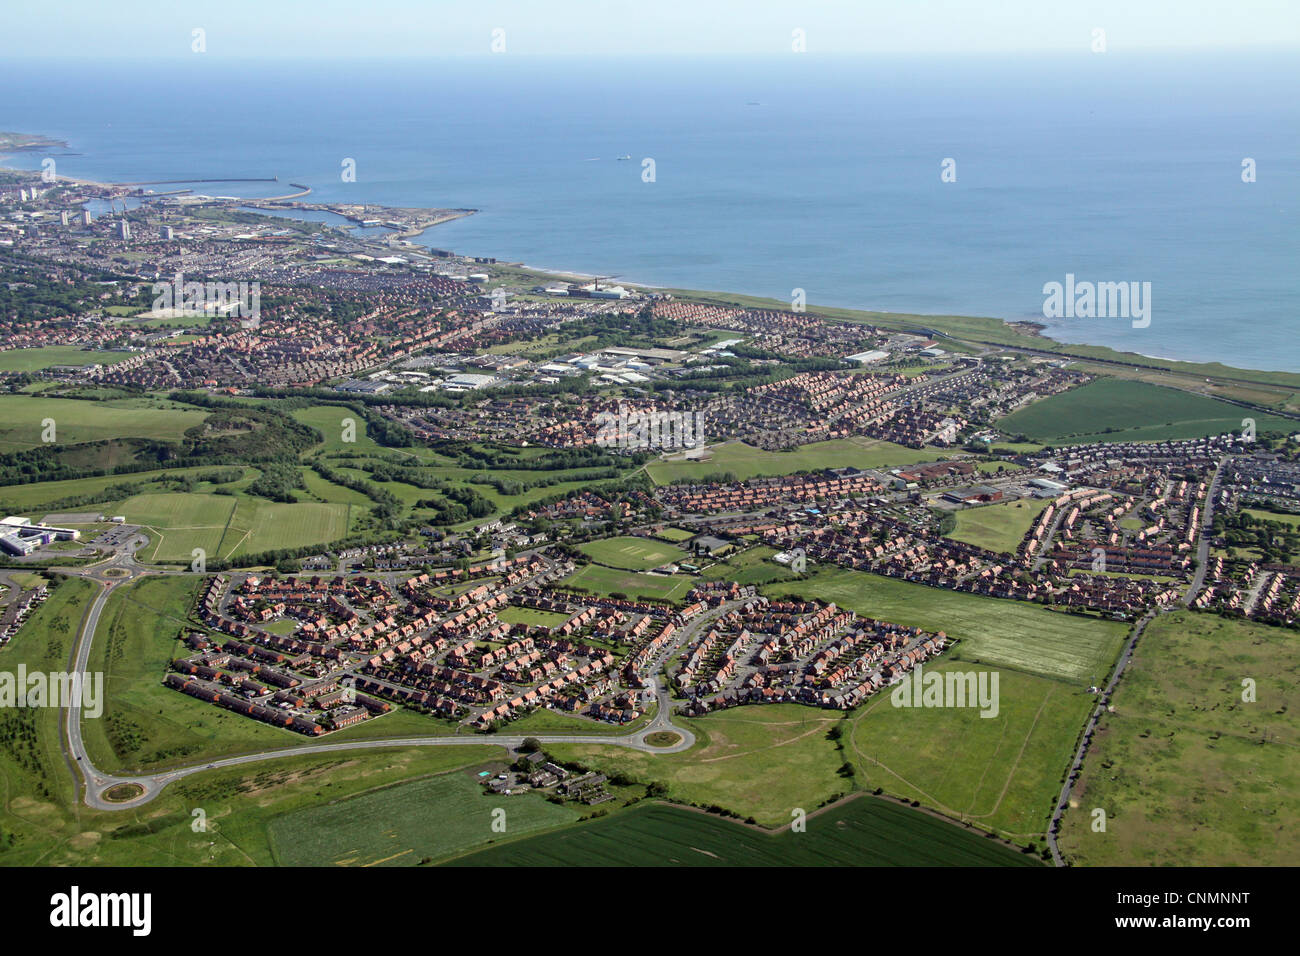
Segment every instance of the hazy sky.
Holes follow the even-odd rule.
[[[192,30],[204,29],[208,55],[226,57],[428,56],[490,54],[494,30],[503,29],[506,54],[745,54],[790,52],[794,29],[804,30],[807,53],[1088,51],[1095,27],[1104,29],[1109,50],[1300,45],[1300,0],[844,0],[378,0],[53,0],[41,3],[15,3],[6,7],[0,57],[163,57],[191,55]]]

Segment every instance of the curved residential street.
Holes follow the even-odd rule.
[[[672,723],[672,699],[662,680],[655,678],[655,688],[658,705],[655,717],[639,732],[621,735],[506,735],[420,736],[309,744],[214,760],[153,774],[115,775],[95,768],[86,749],[82,732],[81,700],[72,701],[66,712],[65,755],[83,778],[85,804],[100,810],[130,809],[150,802],[167,784],[199,772],[281,758],[353,750],[418,746],[500,746],[517,750],[527,738],[546,744],[566,743],[620,746],[652,753],[677,753],[691,748],[696,740],[690,730]],[[82,572],[81,576],[96,583],[99,589],[82,620],[72,658],[74,670],[87,672],[93,640],[103,610],[111,593],[119,586],[151,572],[135,564],[125,553]],[[124,783],[138,785],[143,791],[129,800],[107,800],[104,792]],[[671,746],[657,747],[645,742],[649,734],[673,732],[682,738]],[[698,627],[713,616],[708,615],[691,623]],[[122,573],[115,577],[105,572],[113,568]],[[683,639],[693,631],[689,626],[682,631]]]

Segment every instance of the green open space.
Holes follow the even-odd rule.
[[[508,623],[516,623],[534,626],[553,627],[563,623],[568,619],[569,615],[559,612],[510,605],[497,610],[496,615],[499,619]]]
[[[730,473],[740,480],[760,476],[776,476],[834,468],[853,467],[864,469],[906,465],[947,457],[933,449],[918,450],[884,441],[856,437],[805,444],[789,451],[767,451],[739,442],[729,442],[711,447],[708,460],[689,459],[653,462],[645,470],[658,485],[684,480],[698,481],[713,475]]]
[[[590,564],[581,567],[562,581],[563,586],[578,588],[591,593],[606,595],[621,594],[633,599],[654,600],[676,602],[682,600],[692,587],[696,579],[685,575],[658,575],[610,568],[595,564]]]
[[[1047,499],[1020,499],[1012,502],[1000,502],[960,510],[955,513],[956,527],[948,536],[956,540],[999,553],[1014,554],[1023,538],[1037,517],[1049,503]]]
[[[0,395],[0,451],[9,452],[44,444],[48,420],[53,420],[53,443],[64,444],[133,437],[175,442],[181,440],[186,430],[201,423],[209,413],[168,401],[143,398],[117,399],[106,401],[83,401],[18,394]]]
[[[85,350],[75,346],[45,346],[41,347],[0,350],[0,372],[33,372],[56,366],[115,365],[130,357],[129,353]]]
[[[1295,759],[1300,735],[1294,716],[1300,704],[1300,670],[1293,631],[1205,613],[1180,611],[1156,618],[1145,631],[1111,701],[1114,711],[1103,714],[1063,821],[1059,840],[1062,853],[1074,864],[1102,866],[1199,866],[1203,867],[1293,865],[1300,856],[1300,760]],[[1097,808],[1105,812],[1105,832],[1093,829]],[[1248,681],[1254,681],[1254,701],[1246,701]]]
[[[894,707],[890,691],[882,690],[851,715],[846,744],[862,785],[921,803],[952,817],[998,833],[1021,844],[1044,836],[1050,814],[1093,699],[1086,691],[1056,681],[1011,670],[998,670],[997,715],[984,717],[978,707]],[[924,665],[925,674],[971,669],[959,662],[941,659]]]
[[[625,570],[644,571],[686,559],[686,552],[672,544],[639,537],[621,536],[587,542],[579,545],[579,549],[594,561],[600,564]]]
[[[273,820],[269,828],[277,861],[290,866],[347,866],[412,865],[457,854],[503,839],[573,822],[579,815],[575,809],[550,803],[537,794],[502,796],[486,794],[478,778],[464,770],[407,782],[319,806],[301,809]]]
[[[840,713],[792,704],[739,707],[684,721],[697,736],[697,744],[686,752],[671,754],[653,753],[589,744],[549,744],[546,751],[561,760],[578,762],[609,774],[620,774],[637,782],[662,784],[670,800],[707,807],[717,805],[766,826],[781,826],[790,821],[792,807],[810,810],[852,789],[851,783],[836,773],[844,761],[827,734],[842,719]]]
[[[1225,434],[1241,428],[1244,417],[1255,418],[1257,432],[1276,430],[1295,432],[1295,421],[1246,409],[1197,394],[1134,380],[1106,377],[1033,403],[997,421],[998,428],[1011,435],[1023,434],[1032,439],[1055,444],[1101,441],[1153,441],[1186,439]]]

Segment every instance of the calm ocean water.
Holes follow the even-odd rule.
[[[810,304],[1042,320],[1043,283],[1066,278],[1152,283],[1152,322],[1138,330],[1126,319],[1060,320],[1048,329],[1054,337],[1169,357],[1300,372],[1300,66],[1280,54],[1111,54],[1047,58],[878,59],[797,55],[767,59],[544,59],[513,56],[418,61],[272,64],[231,62],[208,55],[152,63],[0,64],[0,128],[65,138],[76,155],[56,156],[59,173],[107,181],[280,175],[280,187],[211,186],[216,194],[272,195],[291,180],[313,186],[312,200],[478,208],[478,215],[433,229],[423,240],[438,247],[657,285],[740,291],[789,299],[793,288],[805,289]],[[940,182],[941,160],[955,159],[957,182]],[[341,182],[343,158],[356,159],[357,182]],[[1257,182],[1240,180],[1245,156],[1257,161]],[[27,153],[3,161],[36,169],[42,157]],[[641,181],[645,157],[655,160],[655,182]]]

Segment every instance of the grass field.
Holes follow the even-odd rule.
[[[169,477],[192,476],[212,469],[190,468],[188,469],[161,470],[120,475],[115,475],[13,485],[0,487],[0,501],[7,513],[34,514],[39,517],[48,511],[44,504],[67,498],[100,495],[108,488],[125,484],[147,483],[155,479]],[[79,506],[74,510],[114,513],[108,503]]]
[[[226,556],[258,553],[269,550],[328,543],[345,537],[348,529],[350,506],[346,504],[310,502],[280,503],[249,497],[240,497],[226,533],[221,542],[221,555]]]
[[[604,735],[617,736],[636,732],[648,724],[657,708],[652,704],[648,712],[627,724],[617,724],[576,716],[560,710],[553,710],[543,707],[534,710],[519,719],[510,721],[508,725],[508,732],[512,734],[563,735]]]
[[[790,593],[832,601],[866,616],[946,633],[962,640],[952,653],[958,659],[1010,668],[1087,685],[1108,675],[1129,628],[1121,623],[1055,612],[1032,604],[939,589],[867,573],[836,568],[819,571],[806,580],[765,585],[761,591],[772,596]]]
[[[686,552],[672,544],[639,537],[622,536],[587,542],[579,545],[579,549],[594,561],[607,566],[625,570],[642,571],[687,559]]]
[[[578,569],[563,581],[564,585],[582,588],[590,592],[600,594],[622,593],[629,597],[650,600],[679,601],[688,593],[696,579],[685,575],[654,575],[605,567],[591,563]]]
[[[810,817],[804,834],[785,831],[774,834],[695,811],[659,804],[639,806],[613,816],[492,847],[452,861],[447,865],[535,867],[570,866],[630,866],[635,867],[694,866],[1033,866],[1037,862],[996,842],[923,813],[865,795]]]
[[[1152,441],[1220,435],[1241,427],[1243,417],[1255,417],[1258,431],[1280,430],[1290,433],[1295,431],[1295,421],[1258,413],[1203,396],[1138,381],[1107,377],[1034,403],[996,422],[999,429],[1009,434],[1024,434],[1034,440],[1058,444],[1092,441]]]
[[[862,786],[879,787],[890,793],[995,831],[1021,844],[1044,835],[1053,805],[1093,698],[1084,691],[1056,681],[1008,670],[999,670],[998,715],[986,718],[973,708],[895,708],[886,692],[879,693],[852,715],[846,743]],[[926,666],[927,671],[968,670],[967,665],[950,660]]]
[[[835,773],[844,761],[826,734],[841,719],[838,713],[791,704],[735,708],[686,722],[701,741],[689,751],[676,754],[654,754],[596,745],[550,744],[546,751],[563,760],[576,760],[607,773],[621,773],[638,781],[663,783],[669,799],[706,806],[719,805],[768,827],[788,824],[792,808],[801,807],[809,811],[835,795],[852,790],[851,783]]]
[[[339,755],[291,757],[244,767],[207,771],[166,787],[156,799],[135,810],[100,812],[80,806],[56,746],[51,755],[50,786],[60,787],[54,798],[32,798],[11,786],[6,804],[0,810],[0,829],[15,840],[0,847],[0,864],[15,866],[193,866],[275,866],[268,830],[268,823],[299,810],[417,777],[440,773],[503,756],[504,750],[490,745],[477,746],[396,748]],[[197,833],[192,829],[194,808],[204,809],[208,829]]]
[[[520,607],[511,605],[498,609],[496,613],[499,619],[508,623],[518,623],[534,626],[553,627],[563,623],[570,616],[563,613],[539,609]],[[479,583],[474,581],[474,586]]]
[[[1014,554],[1021,540],[1048,503],[1048,499],[1023,499],[1012,502],[1002,502],[956,511],[956,528],[948,537],[996,552]]]
[[[206,418],[207,412],[170,402],[136,398],[97,402],[23,395],[1,395],[0,400],[0,452],[10,452],[42,444],[45,419],[54,419],[54,443],[66,444],[118,438],[138,437],[167,441],[179,441],[187,429],[199,424]]]
[[[756,545],[716,563],[701,572],[701,577],[710,580],[722,580],[733,581],[741,585],[758,584],[779,580],[784,580],[799,577],[787,567],[775,563],[771,558],[777,553],[775,549],[764,545]]]
[[[116,513],[123,515],[128,523],[141,525],[155,532],[153,549],[145,552],[146,559],[152,561],[176,561],[190,563],[193,548],[200,548],[213,557],[221,554],[221,543],[236,505],[236,497],[191,493],[146,493],[129,498],[116,507]]]
[[[1259,520],[1265,520],[1279,522],[1288,525],[1293,529],[1300,529],[1300,514],[1286,514],[1267,511],[1260,509],[1247,508],[1242,510],[1246,513]]]
[[[210,556],[223,558],[241,554],[254,554],[269,550],[327,543],[344,537],[347,532],[350,504],[316,502],[278,503],[245,496],[192,493],[149,493],[134,496],[116,507],[129,523],[141,525],[156,533],[153,548],[145,550],[144,556],[148,561],[190,563],[193,549],[201,548]]]
[[[375,453],[385,450],[367,435],[366,422],[351,409],[343,406],[319,405],[295,410],[291,412],[292,417],[319,430],[324,440],[320,448],[326,451],[341,451]],[[354,441],[346,443],[343,439],[346,418],[353,421],[352,435]]]
[[[130,357],[129,353],[118,352],[87,351],[75,346],[46,346],[37,348],[11,349],[0,351],[0,372],[32,372],[58,365],[82,366],[92,364],[109,366],[118,364]]]
[[[1300,734],[1294,715],[1300,704],[1300,665],[1295,654],[1295,632],[1211,615],[1181,611],[1155,619],[1145,632],[1112,700],[1115,711],[1103,716],[1061,828],[1060,849],[1074,863],[1103,866],[1249,866],[1294,865],[1300,857],[1300,762],[1296,758]],[[1256,702],[1243,702],[1243,679],[1257,681]],[[1092,831],[1094,807],[1106,811],[1106,832]]]
[[[699,480],[709,475],[730,472],[740,480],[757,476],[778,476],[797,472],[849,466],[868,468],[904,465],[933,460],[943,456],[934,450],[916,450],[888,442],[857,437],[812,443],[784,452],[769,452],[738,442],[730,442],[712,447],[710,460],[704,461],[659,461],[646,466],[647,473],[658,485],[685,479]]]
[[[539,795],[499,796],[485,794],[473,771],[461,770],[389,787],[320,806],[302,809],[270,821],[269,830],[278,863],[291,866],[344,866],[417,865],[423,860],[444,858],[503,839],[573,822],[579,815],[574,809],[550,804]],[[493,831],[494,811],[504,810],[505,833]]]

